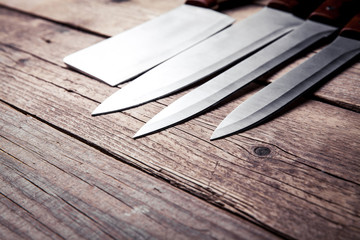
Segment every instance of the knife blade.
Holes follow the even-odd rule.
[[[138,137],[172,126],[204,111],[215,105],[224,99],[290,58],[293,57],[323,39],[331,36],[343,25],[348,21],[356,4],[357,0],[327,0],[320,5],[303,24],[296,28],[290,33],[262,49],[233,67],[212,79],[180,98],[171,104],[156,115],[137,132],[134,137]],[[326,10],[331,8],[331,11]]]
[[[210,9],[220,2],[216,0],[188,0],[185,4],[138,26],[133,28],[65,57],[63,61],[70,67],[103,81],[112,86],[131,79],[180,52],[205,39],[232,24],[235,20],[228,16],[219,12]]]
[[[298,9],[307,10],[309,14],[322,0],[311,1],[283,0],[272,0],[268,5],[255,14],[231,26],[172,58],[147,72],[131,82],[108,98],[93,111],[92,115],[97,115],[127,109],[159,98],[168,95],[210,75],[257,50],[267,44],[286,34],[294,28],[304,22],[304,19],[298,17],[290,12]],[[280,7],[287,7],[288,11],[279,10]]]
[[[303,94],[324,79],[325,79],[354,58],[360,55],[360,14],[358,14],[347,24],[342,32],[334,41],[308,60],[261,90],[242,103],[223,120],[213,133],[211,140],[213,140],[224,137],[237,132],[244,131],[256,125],[272,116],[280,110]]]

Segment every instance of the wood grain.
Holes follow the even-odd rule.
[[[2,0],[0,4],[46,18],[92,32],[107,36],[111,36],[121,32],[142,23],[179,6],[185,2],[182,0],[174,0],[170,1],[164,0],[157,0],[155,8],[152,1],[130,0],[111,0],[89,1],[84,0],[76,1],[46,0],[35,0],[31,1],[17,0]]]
[[[9,29],[7,34],[0,34],[1,52],[0,76],[3,80],[0,95],[2,101],[16,109],[76,139],[89,146],[100,150],[110,156],[108,161],[121,161],[166,181],[221,208],[224,208],[283,236],[305,239],[350,239],[359,237],[360,231],[359,221],[360,191],[359,163],[360,130],[358,113],[309,99],[277,118],[253,130],[218,141],[211,142],[207,141],[215,127],[225,115],[260,86],[254,84],[240,94],[238,98],[224,106],[195,119],[160,133],[136,140],[130,138],[147,120],[179,95],[123,112],[94,118],[89,115],[100,101],[107,97],[114,89],[94,80],[65,68],[60,62],[65,53],[73,51],[72,43],[79,44],[95,41],[99,38],[48,22],[2,9],[1,19],[9,19],[4,28]],[[52,149],[53,144],[46,144],[45,149]],[[44,35],[51,41],[43,40]],[[18,159],[27,158],[26,154]],[[21,182],[14,184],[21,186]]]
[[[0,17],[3,23],[2,26],[5,39],[20,48],[25,50],[29,47],[34,48],[33,52],[40,56],[48,49],[49,54],[53,54],[51,61],[63,66],[62,58],[72,53],[89,46],[104,39],[104,38],[88,34],[80,34],[76,37],[76,41],[68,41],[69,37],[73,35],[72,31],[65,27],[57,24],[55,28],[51,27],[47,27],[47,22],[37,19],[32,19],[31,24],[38,27],[34,30],[28,28],[27,22],[18,21],[10,23],[7,14],[2,14]],[[358,76],[360,73],[360,63],[356,62],[353,66],[340,73],[334,78],[321,85],[314,95],[322,101],[326,102],[358,112],[360,112],[360,98],[358,93],[360,90],[360,85],[358,82]],[[273,81],[301,63],[313,55],[318,49],[310,53],[305,53],[291,62],[281,68],[273,70],[262,79],[265,81]],[[239,21],[253,14],[261,9],[261,5],[247,5],[231,9],[227,9],[225,12]],[[25,4],[18,3],[14,2],[9,3],[4,0],[0,0],[3,4],[11,6],[16,6],[24,11],[28,10]],[[124,6],[119,9],[126,9],[130,12],[136,13],[135,6],[128,8]],[[107,8],[100,4],[97,12],[106,12]],[[48,12],[46,17],[56,21],[60,21]],[[23,38],[19,43],[11,42],[15,34],[15,38]],[[133,5],[140,5],[136,7],[142,8],[144,3],[133,3]],[[110,26],[111,23],[104,19],[104,26]],[[57,44],[64,45],[61,49],[53,48]],[[163,5],[157,3],[155,9],[159,8]],[[82,9],[80,7],[75,3],[74,8]],[[58,6],[54,2],[54,9]],[[265,4],[261,0],[259,4]],[[124,23],[129,22],[124,19]],[[105,97],[99,101],[104,101]],[[30,12],[35,14],[38,12]],[[82,19],[82,16],[77,17]],[[121,32],[120,29],[117,33]]]
[[[276,236],[257,226],[208,204],[161,181],[129,166],[31,117],[1,103],[0,108],[1,129],[0,142],[0,187],[1,191],[0,204],[0,229],[1,239],[147,239],[151,238],[162,239],[174,238],[179,239],[277,239]]]
[[[151,1],[147,0],[100,0],[96,1],[82,0],[60,1],[62,0],[34,0],[30,2],[26,0],[0,0],[0,5],[28,13],[37,16],[68,25],[97,34],[105,36],[112,36],[140,24],[152,19],[185,3],[185,0],[174,0],[170,1],[164,0]],[[239,1],[239,4],[231,4],[232,9],[223,9],[223,12],[237,18],[239,8],[252,12],[256,11],[255,5],[249,6],[243,6],[242,1]],[[268,0],[254,0],[253,2],[260,6],[264,6]]]

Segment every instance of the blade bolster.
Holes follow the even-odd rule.
[[[360,13],[351,19],[351,20],[341,31],[341,35],[345,37],[348,37],[360,40]]]
[[[187,0],[186,3],[186,4],[196,6],[207,8],[215,8],[217,5],[217,0]]]

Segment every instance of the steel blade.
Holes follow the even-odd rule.
[[[116,92],[102,103],[93,113],[93,115],[117,111],[136,106],[167,95],[179,90],[207,76],[252,53],[267,44],[288,33],[294,28],[305,21],[289,13],[266,7],[252,16],[238,23],[233,25],[199,44],[176,56],[144,74]]]
[[[210,140],[212,140],[226,136],[236,132],[243,131],[255,125],[269,117],[288,104],[339,68],[355,57],[360,53],[360,41],[340,36],[332,43],[317,54],[296,68],[286,74],[258,92],[241,104],[224,119],[214,132]]]
[[[64,62],[71,67],[105,82],[113,86],[125,81],[131,79],[182,51],[207,38],[215,33],[232,24],[235,20],[226,15],[209,9],[184,4],[177,8],[156,18],[129,30],[103,41],[68,56],[64,58]]]
[[[322,39],[329,36],[338,29],[332,26],[308,20],[307,21],[285,36],[244,60],[238,64],[185,95],[167,107],[148,122],[138,131],[135,137],[139,137],[173,125],[189,118],[204,111],[251,82],[288,59]]]

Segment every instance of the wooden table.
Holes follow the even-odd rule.
[[[0,113],[0,239],[244,239],[360,239],[360,63],[356,63],[322,85],[286,111],[262,125],[242,133],[215,141],[208,140],[215,128],[230,111],[269,81],[274,80],[313,54],[309,53],[240,92],[234,100],[189,121],[158,133],[134,140],[132,136],[143,124],[167,105],[185,93],[184,92],[126,111],[92,118],[91,113],[99,103],[118,89],[67,68],[62,60],[65,56],[146,21],[182,4],[183,0],[97,0],[0,0],[0,64],[1,68]],[[239,21],[264,7],[263,0],[252,4],[223,11]]]

